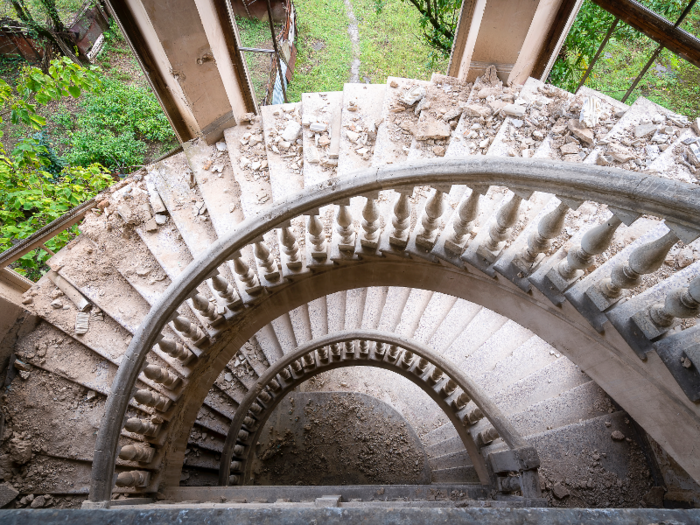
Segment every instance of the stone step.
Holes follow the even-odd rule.
[[[457,467],[435,470],[431,473],[431,479],[433,483],[452,483],[467,482],[478,483],[479,479],[474,467],[472,466],[460,466]]]
[[[484,385],[478,380],[498,365],[529,339],[533,336],[532,332],[509,319],[485,342],[465,359],[457,361],[460,370],[466,375],[476,381],[480,385]]]
[[[303,119],[303,173],[304,187],[308,187],[325,182],[338,176],[338,171],[341,136],[341,113],[343,102],[343,92],[327,92],[323,93],[302,93]]]
[[[274,332],[284,354],[291,352],[298,346],[295,336],[294,330],[289,313],[285,313],[274,320],[270,323],[274,330]]]
[[[384,331],[394,332],[399,324],[407,301],[412,291],[410,288],[396,287],[390,287],[387,296],[378,327],[379,330]]]
[[[281,345],[277,337],[272,324],[267,324],[254,335],[260,347],[262,352],[265,356],[269,364],[273,364],[277,360],[282,357],[284,353]]]
[[[482,306],[459,298],[454,304],[450,311],[442,318],[438,327],[428,343],[429,346],[439,353],[444,353],[455,341],[462,333],[473,319],[483,308]]]
[[[311,328],[311,334],[314,339],[322,337],[328,334],[328,313],[326,296],[323,296],[308,303],[308,311]]]
[[[345,330],[346,310],[346,301],[347,295],[346,291],[340,291],[326,296],[328,321],[328,333],[332,333]]]
[[[390,287],[385,286],[383,287],[371,287],[367,288],[367,292],[362,320],[362,329],[377,330],[383,311],[386,306],[386,303]]]
[[[396,333],[404,337],[413,338],[423,315],[434,293],[430,290],[412,289],[403,309],[400,322],[396,328]]]
[[[367,288],[354,288],[346,291],[345,319],[344,330],[356,330],[361,328],[363,319],[367,295]]]
[[[294,339],[297,345],[302,345],[312,340],[312,332],[311,323],[308,305],[304,304],[290,311],[289,316],[292,326],[294,334]]]
[[[436,292],[432,296],[420,320],[417,328],[414,334],[414,338],[419,342],[426,343],[430,340],[440,327],[443,320],[452,309],[457,301],[456,297]]]
[[[377,131],[381,123],[381,116],[384,99],[387,88],[386,84],[368,84],[346,83],[343,89],[343,94],[341,118],[340,153],[337,173],[340,178],[350,175],[353,171],[365,168],[369,168],[372,164],[375,142],[377,138]]]
[[[426,447],[426,452],[429,458],[435,458],[449,454],[465,451],[464,445],[458,435],[453,436],[433,445]]]
[[[421,439],[424,444],[428,446],[435,445],[449,438],[453,437],[457,435],[457,431],[451,423],[445,423],[424,435]]]
[[[303,167],[301,114],[302,108],[302,103],[287,104],[261,107],[261,112],[265,142],[270,173],[270,182],[273,202],[275,203],[291,195],[302,191],[304,187]],[[283,143],[280,150],[280,143]]]
[[[461,451],[436,457],[429,460],[432,470],[449,469],[460,467],[468,467],[472,466],[471,459],[465,449]]]
[[[464,363],[467,358],[483,344],[505,324],[508,320],[503,316],[483,307],[471,320],[464,330],[444,352],[445,357],[450,358],[454,363],[459,364]]]

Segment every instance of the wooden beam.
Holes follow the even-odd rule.
[[[557,45],[577,4],[577,0],[564,0],[560,6],[556,16],[552,24],[549,29],[548,34],[540,51],[530,76],[544,81],[547,80],[542,78],[552,55],[557,49]]]
[[[700,40],[683,30],[674,26],[674,24],[633,0],[591,0],[598,6],[612,14],[658,43],[696,66],[700,68]]]

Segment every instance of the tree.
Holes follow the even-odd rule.
[[[77,205],[92,197],[111,183],[111,176],[105,168],[98,164],[93,164],[86,167],[66,167],[57,172],[55,159],[40,135],[33,134],[20,140],[9,155],[6,151],[4,143],[0,142],[0,251],[10,248],[17,240],[25,238]],[[95,92],[101,89],[101,82],[95,68],[87,69],[75,64],[66,57],[52,61],[47,75],[35,67],[26,67],[13,88],[0,78],[0,124],[3,116],[10,115],[11,124],[23,127],[32,132],[42,132],[47,122],[37,111],[39,107],[69,96],[76,98],[84,91]],[[18,261],[16,271],[35,280],[41,276],[43,265],[50,255],[44,251],[37,250],[24,256]],[[77,234],[77,226],[47,241],[47,246],[53,251],[58,251]]]

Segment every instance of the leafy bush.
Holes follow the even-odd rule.
[[[145,88],[134,85],[127,85],[108,77],[101,77],[103,88],[97,93],[84,97],[80,104],[81,111],[71,120],[63,114],[53,121],[61,124],[67,129],[62,142],[69,146],[64,155],[63,160],[71,165],[87,166],[93,163],[99,163],[112,169],[123,173],[143,164],[149,147],[146,141],[172,143],[175,137],[170,124],[153,94]]]
[[[36,68],[25,68],[19,76],[14,89],[4,81],[0,79],[0,114],[9,113],[12,124],[38,132],[20,139],[11,154],[7,154],[4,145],[0,142],[0,250],[8,250],[17,240],[25,238],[79,204],[92,197],[111,183],[111,177],[106,169],[97,163],[85,167],[77,166],[60,169],[58,161],[46,145],[47,141],[44,132],[45,119],[37,114],[37,108],[69,96],[76,98],[83,92],[96,93],[102,86],[96,70],[83,68],[72,63],[68,58],[52,61],[48,76]],[[37,250],[24,256],[15,263],[15,270],[32,279],[38,279],[42,272],[42,267],[49,255],[44,250]],[[59,251],[77,232],[77,226],[61,233],[46,243],[47,247],[53,251]]]

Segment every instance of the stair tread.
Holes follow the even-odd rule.
[[[256,333],[255,337],[260,346],[262,351],[270,364],[272,364],[283,356],[283,351],[272,325],[271,324],[267,324]]]
[[[445,352],[450,345],[454,342],[483,307],[480,305],[462,299],[458,299],[450,310],[442,319],[440,325],[435,331],[428,344],[432,348],[440,353]]]
[[[387,296],[379,324],[378,330],[393,332],[396,328],[401,320],[402,313],[406,303],[411,293],[412,289],[403,287],[390,287]]]
[[[312,340],[312,333],[309,313],[307,303],[289,311],[290,320],[292,324],[295,340],[297,345],[301,345]]]
[[[478,482],[479,480],[475,468],[472,466],[459,466],[457,467],[447,468],[445,469],[433,470],[431,474],[431,479],[433,483],[446,483],[469,482]]]
[[[398,101],[405,93],[416,86],[421,86],[425,90],[430,82],[389,76],[387,80],[387,87],[381,112],[382,122],[379,127],[371,166],[379,167],[389,164],[399,164],[407,159],[412,140],[412,132],[400,127],[401,125],[409,129],[414,129],[419,117],[414,113],[415,105],[405,110]],[[390,108],[401,109],[397,112],[393,112]]]
[[[302,93],[303,120],[304,127],[303,134],[303,149],[304,153],[303,174],[304,187],[309,187],[321,183],[338,176],[340,137],[333,137],[335,128],[340,132],[340,124],[343,99],[343,91],[336,92],[310,93]],[[325,130],[318,132],[313,132],[310,128],[311,124],[320,125],[325,125]]]
[[[362,319],[362,329],[376,330],[379,324],[383,310],[384,310],[389,290],[389,287],[386,286],[382,287],[368,287]]]
[[[422,316],[434,293],[432,291],[415,288],[412,289],[401,314],[401,320],[396,329],[396,333],[405,337],[413,338]]]
[[[240,189],[240,202],[244,216],[249,219],[272,205],[272,194],[267,152],[263,135],[263,127],[260,117],[256,115],[251,122],[246,125],[235,126],[224,131],[228,154],[235,179]]]
[[[430,340],[441,325],[441,322],[452,309],[457,301],[456,297],[436,292],[432,296],[422,315],[417,328],[413,337],[419,342],[426,343]]]
[[[387,88],[387,84],[369,84],[345,83],[343,91],[341,122],[340,154],[337,173],[339,177],[344,177],[355,171],[372,166],[372,156],[382,111],[384,98]],[[360,133],[358,139],[362,140],[362,133],[368,133],[367,143],[362,146],[371,150],[363,156],[357,153],[357,149],[361,149],[359,145],[350,139],[356,137],[348,132]],[[355,111],[349,110],[348,107],[355,107]]]
[[[432,458],[429,460],[431,468],[434,470],[445,469],[460,467],[468,467],[472,466],[471,459],[465,449],[461,451],[452,453]]]
[[[314,339],[322,337],[328,334],[328,316],[326,296],[323,296],[308,303],[308,309],[311,326],[311,332]]]
[[[151,167],[147,176],[153,183],[185,243],[195,258],[202,254],[217,240],[217,236],[211,223],[203,210],[204,201],[197,191],[194,175],[189,166],[185,154],[181,153],[166,159]]]
[[[532,332],[511,320],[507,320],[502,326],[483,343],[480,347],[470,354],[467,359],[459,362],[460,370],[473,379],[478,382],[483,378],[485,373],[494,369],[498,363],[505,359],[510,355],[521,345],[533,336]]]
[[[327,303],[328,325],[328,332],[332,333],[345,330],[346,308],[346,291],[340,291],[326,296]]]
[[[367,288],[356,288],[354,289],[347,290],[346,294],[345,317],[345,321],[344,330],[357,330],[361,328],[362,324],[363,316],[367,294]]]
[[[299,133],[296,140],[301,140],[301,118],[299,114],[301,110],[301,103],[270,106],[261,106],[261,111],[270,177],[272,200],[274,204],[291,195],[302,191],[304,187],[303,168],[303,156],[297,145],[292,145],[287,152],[280,150],[275,143],[276,138],[281,138],[281,134],[285,129],[289,122],[293,122],[299,125]],[[274,153],[273,146],[281,153]],[[285,117],[290,116],[290,120]]]
[[[434,73],[426,89],[425,102],[420,102],[425,108],[421,110],[416,127],[417,132],[413,137],[407,159],[409,161],[434,158],[444,156],[451,140],[452,132],[449,121],[445,121],[443,117],[449,115],[451,111],[465,106],[473,86],[457,78]],[[453,117],[450,119],[456,126],[459,115],[452,113]],[[419,137],[431,137],[427,139],[419,140]],[[433,148],[443,148],[437,150]]]
[[[457,432],[452,423],[448,422],[436,428],[424,435],[421,439],[424,444],[428,446],[435,445],[449,438],[456,436]]]
[[[298,345],[296,340],[292,323],[289,314],[285,313],[274,320],[270,323],[274,330],[274,332],[284,354],[294,351]]]
[[[457,435],[455,429],[455,435],[433,445],[426,447],[426,452],[429,458],[435,458],[449,454],[460,452],[465,450],[464,444],[459,436]]]
[[[450,358],[456,363],[462,363],[470,354],[476,350],[484,343],[507,322],[507,318],[490,310],[483,308],[474,316],[463,331],[445,351],[444,355]]]

